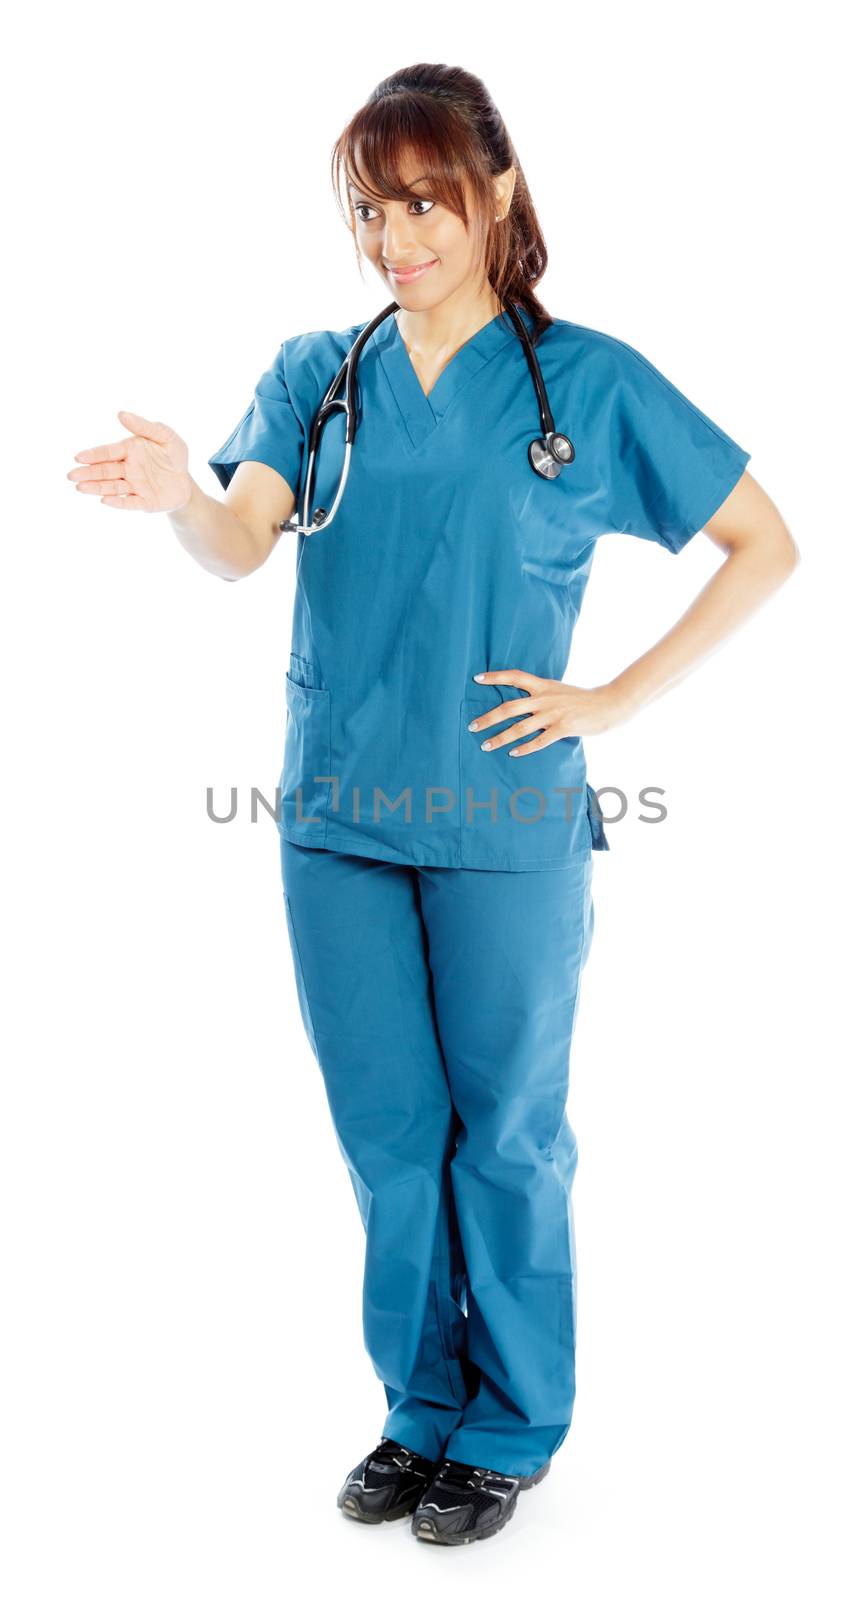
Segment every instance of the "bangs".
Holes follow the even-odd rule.
[[[461,222],[471,240],[473,261],[502,307],[510,302],[528,312],[533,322],[533,342],[553,321],[534,291],[547,267],[547,249],[532,200],[504,120],[482,81],[473,74],[447,64],[421,62],[398,69],[380,81],[342,129],[329,154],[333,196],[352,239],[361,279],[365,253],[380,270],[376,249],[369,245],[351,189],[355,188],[374,206],[427,198]],[[513,175],[509,198],[501,217],[498,178]]]
[[[336,180],[343,171],[345,178],[373,199],[415,199],[421,191],[457,214],[466,224],[465,185],[467,181],[477,193],[481,190],[471,140],[456,114],[439,99],[432,108],[422,96],[391,95],[364,105],[348,125],[334,148],[333,164]],[[419,175],[411,188],[406,181],[415,169]]]

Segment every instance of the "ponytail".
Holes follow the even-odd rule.
[[[379,83],[343,131],[333,148],[331,162],[334,189],[341,208],[340,181],[343,175],[360,187],[359,160],[376,192],[389,198],[413,198],[402,182],[402,163],[409,149],[422,161],[427,193],[460,216],[467,225],[466,186],[472,191],[481,227],[484,272],[501,306],[507,300],[522,308],[531,318],[533,342],[553,321],[533,291],[547,269],[547,249],[528,187],[502,116],[481,80],[464,69],[438,64],[418,64],[391,74]],[[516,176],[510,207],[504,217],[497,222],[494,179],[513,166]]]

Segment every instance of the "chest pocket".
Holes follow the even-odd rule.
[[[487,729],[471,732],[467,724],[503,702],[526,697],[526,692],[509,685],[476,685],[473,681],[460,706],[460,856],[462,866],[513,869],[561,865],[594,849],[609,849],[595,792],[587,785],[583,742],[580,736],[562,738],[521,758],[508,754],[521,740],[486,752],[480,748],[483,741],[520,722],[519,713]]]

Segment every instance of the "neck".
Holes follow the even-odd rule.
[[[462,286],[434,307],[427,310],[410,311],[401,307],[395,315],[399,330],[409,351],[427,359],[452,353],[496,316],[501,307],[488,281],[479,292],[475,286]]]

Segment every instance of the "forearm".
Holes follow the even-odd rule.
[[[609,685],[627,716],[634,713],[685,677],[701,661],[716,650],[789,576],[797,561],[787,548],[773,551],[753,546],[732,551],[676,624],[658,642],[625,669]]]
[[[251,531],[227,504],[208,495],[190,478],[192,489],[189,500],[182,508],[167,513],[171,525],[181,544],[196,561],[208,571],[227,580],[234,580],[246,575],[261,564],[262,556]]]

